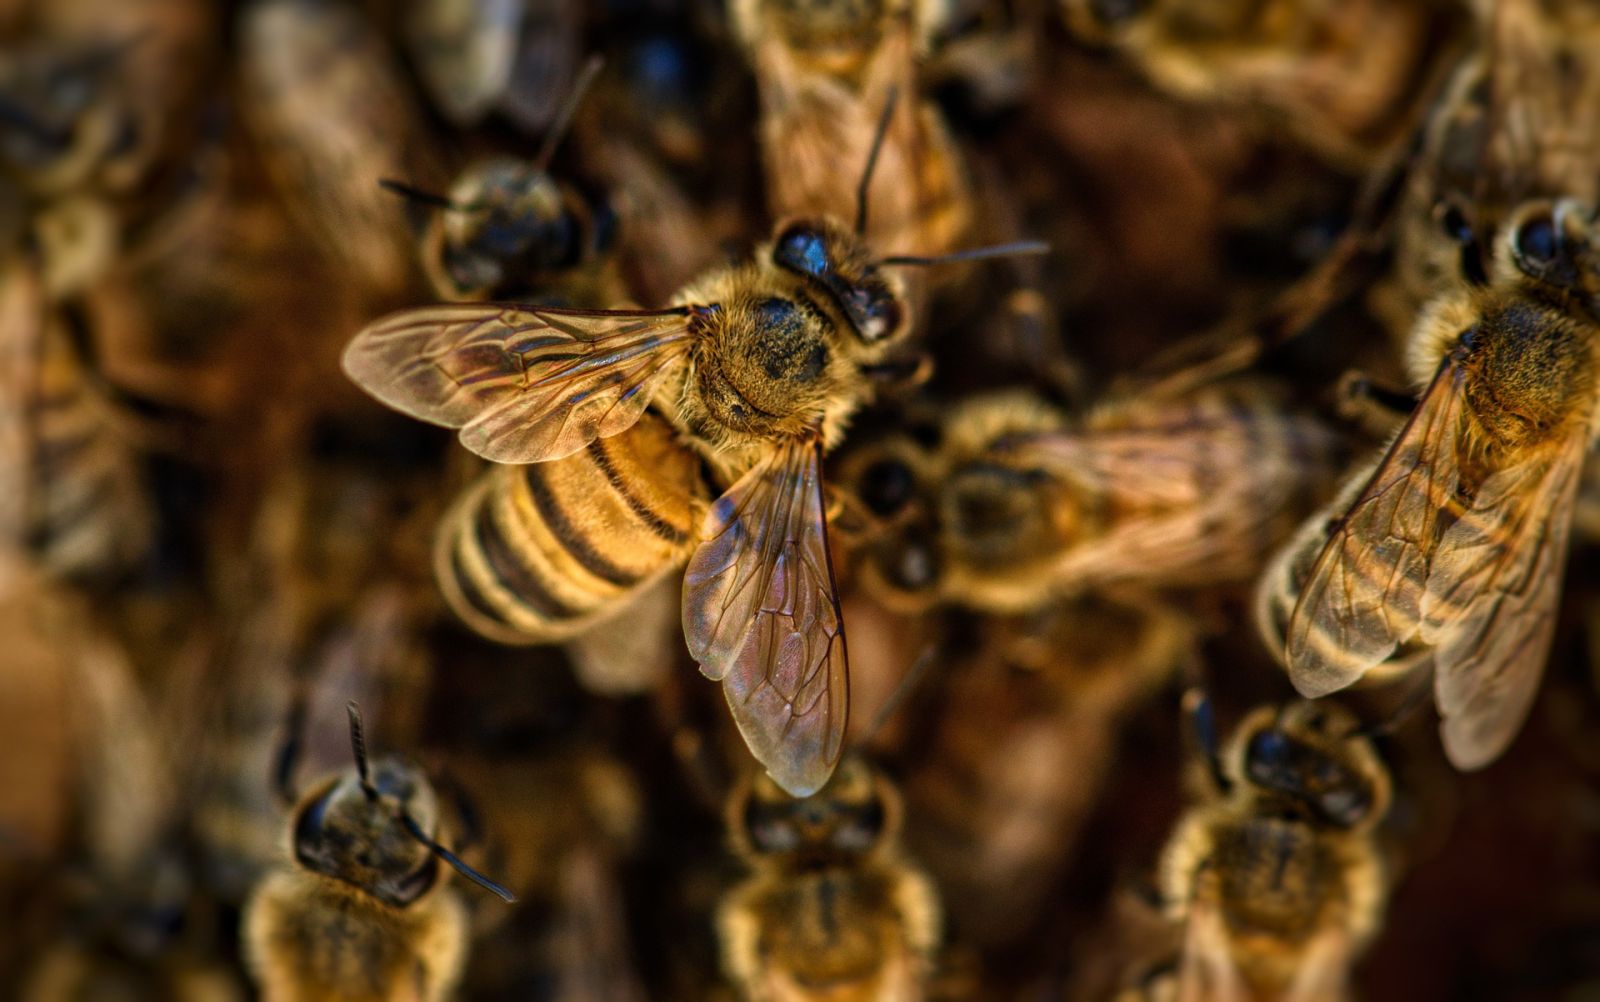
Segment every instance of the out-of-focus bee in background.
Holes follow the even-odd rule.
[[[486,299],[541,302],[559,306],[604,307],[624,298],[613,262],[609,258],[616,220],[607,198],[551,174],[551,162],[578,103],[601,65],[597,58],[588,63],[536,156],[528,161],[506,156],[477,161],[461,173],[443,197],[386,180],[386,186],[429,209],[429,219],[420,241],[421,264],[436,294],[450,301]]]
[[[1062,0],[1068,26],[1080,37],[1117,48],[1159,87],[1185,99],[1242,106],[1262,116],[1264,127],[1289,129],[1302,142],[1337,163],[1359,170],[1404,142],[1431,93],[1431,82],[1449,53],[1451,33],[1465,34],[1466,13],[1438,0],[1359,0],[1345,3],[1230,0]]]
[[[394,758],[382,758],[368,766],[358,709],[351,703],[349,711],[355,766],[317,783],[297,804],[288,827],[288,857],[283,867],[265,877],[253,893],[243,922],[247,961],[266,1001],[278,1002],[321,996],[379,1000],[417,999],[435,1002],[450,997],[466,962],[469,940],[468,915],[444,864],[510,902],[512,894],[476,872],[440,842],[454,832],[446,808],[421,770]]]
[[[955,939],[989,948],[1017,943],[1041,926],[1049,902],[1060,890],[1059,879],[1074,861],[1081,832],[1105,788],[1126,719],[1196,658],[1196,626],[1183,613],[1156,603],[1126,604],[1092,595],[1049,605],[1024,617],[994,617],[976,625],[975,649],[940,669],[945,679],[938,698],[924,710],[935,722],[913,732],[905,758],[903,787],[910,819],[904,841],[939,882]]]
[[[822,789],[808,797],[793,799],[766,776],[749,777],[729,797],[726,813],[729,841],[750,872],[723,900],[716,915],[724,972],[747,1000],[868,1000],[910,1002],[924,998],[941,935],[939,896],[931,880],[905,857],[899,843],[905,808],[891,780],[863,758],[851,754]]]
[[[970,184],[958,150],[936,108],[922,100],[917,62],[938,21],[934,7],[892,0],[811,4],[782,0],[738,0],[728,8],[734,30],[747,52],[762,96],[761,135],[770,210],[775,219],[834,211],[854,198],[859,177],[852,172],[876,150],[879,161],[865,192],[872,209],[865,231],[875,246],[887,250],[939,254],[954,250],[968,236],[972,221]],[[898,95],[902,108],[882,127],[881,110]]]
[[[1239,724],[1220,759],[1210,743],[1209,704],[1189,693],[1204,760],[1195,781],[1206,793],[1178,823],[1161,861],[1161,886],[1170,914],[1185,927],[1176,998],[1204,1000],[1243,999],[1333,1000],[1347,997],[1351,968],[1380,928],[1389,891],[1387,865],[1375,831],[1390,807],[1390,772],[1352,715],[1331,702],[1259,707]]]
[[[370,296],[380,301],[403,296],[413,280],[412,243],[403,205],[378,185],[382,178],[408,178],[425,187],[436,183],[435,153],[398,65],[377,30],[356,6],[337,0],[263,0],[245,7],[239,24],[241,106],[260,155],[284,202],[303,231]]]
[[[1418,312],[1426,302],[1450,288],[1487,282],[1494,270],[1495,245],[1520,205],[1534,198],[1570,198],[1587,205],[1600,204],[1600,145],[1588,124],[1600,111],[1600,61],[1593,54],[1600,31],[1600,18],[1588,4],[1566,2],[1546,4],[1511,0],[1479,7],[1473,50],[1459,63],[1427,122],[1397,217],[1393,279],[1373,289],[1374,306],[1388,324],[1398,345],[1408,341]]]
[[[1338,442],[1314,419],[1284,412],[1266,387],[1248,383],[1206,389],[1178,398],[1132,396],[1103,404],[1076,426],[1067,416],[1035,396],[1020,392],[974,397],[954,407],[937,428],[938,444],[930,449],[904,438],[852,455],[844,478],[876,527],[863,532],[862,584],[892,607],[914,609],[939,600],[994,612],[1024,612],[1055,598],[1111,587],[1175,588],[1247,582],[1300,513],[1312,507],[1331,478]]]
[[[8,546],[25,548],[40,569],[63,579],[105,583],[139,562],[152,541],[153,516],[135,449],[109,397],[92,377],[81,354],[82,340],[71,337],[72,318],[60,307],[46,303],[43,277],[24,255],[16,254],[0,265],[0,327],[4,334],[4,392],[0,396],[6,440],[0,485]]]
[[[478,125],[494,111],[503,114],[525,132],[545,131],[559,118],[564,94],[579,71],[584,5],[574,0],[411,0],[403,6],[401,18],[405,42],[430,95],[445,117],[458,127]]]
[[[1407,369],[1421,399],[1376,463],[1358,468],[1328,510],[1313,516],[1263,581],[1258,618],[1266,639],[1303,695],[1319,696],[1347,687],[1373,672],[1430,671],[1446,753],[1459,769],[1481,768],[1506,750],[1529,712],[1553,637],[1570,531],[1585,454],[1594,437],[1600,302],[1600,238],[1591,204],[1534,195],[1518,203],[1498,229],[1483,269],[1445,286],[1419,314],[1408,347]],[[1520,136],[1518,115],[1496,129]]]

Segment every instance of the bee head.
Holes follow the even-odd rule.
[[[438,209],[435,224],[440,228],[442,265],[452,285],[466,295],[497,289],[533,274],[576,266],[584,255],[582,231],[565,191],[548,172],[527,161],[499,156],[470,166],[453,184],[443,207]]]
[[[908,328],[909,316],[898,281],[880,270],[858,237],[833,220],[795,220],[779,227],[770,250],[773,262],[786,271],[801,277],[809,288],[840,312],[854,338],[864,345],[879,345],[899,338]]]
[[[792,798],[765,774],[756,777],[735,794],[730,806],[730,826],[735,844],[745,855],[790,860],[801,864],[869,854],[889,840],[899,822],[900,804],[888,780],[858,756],[848,756],[821,790],[806,798]]]
[[[941,575],[936,526],[933,522],[931,457],[924,446],[908,435],[900,435],[870,443],[846,456],[840,466],[841,480],[870,519],[870,528],[864,533],[860,551],[864,580],[871,593],[889,608],[910,613],[927,608],[936,598]]]
[[[417,770],[391,758],[375,762],[367,778],[353,768],[328,782],[303,801],[294,818],[293,849],[295,860],[312,871],[352,884],[391,907],[402,908],[421,898],[439,880],[438,860],[426,845],[413,836],[400,819],[403,811],[424,831],[432,832],[437,822],[437,803],[431,786]]]
[[[1285,708],[1280,712],[1269,708],[1252,715],[1241,727],[1234,748],[1236,775],[1249,787],[1288,802],[1323,824],[1348,831],[1372,826],[1387,808],[1390,786],[1388,776],[1369,739],[1359,732],[1355,718],[1335,705],[1305,701]]]

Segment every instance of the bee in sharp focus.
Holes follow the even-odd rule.
[[[808,1000],[911,1002],[922,999],[940,936],[938,895],[931,881],[903,857],[899,844],[903,806],[891,781],[862,758],[848,756],[825,787],[807,798],[792,799],[765,776],[751,777],[727,801],[727,822],[732,846],[751,871],[747,879],[728,893],[718,910],[717,922],[725,972],[746,999],[756,1002],[802,1002]]]
[[[930,9],[897,0],[846,0],[824,3],[800,3],[793,0],[741,0],[730,5],[730,17],[754,68],[762,103],[760,134],[771,209],[776,217],[813,215],[847,203],[855,179],[839,165],[860,163],[874,145],[877,111],[898,91],[909,101],[904,113],[890,122],[881,145],[882,164],[870,181],[874,213],[867,232],[877,246],[914,246],[926,253],[948,253],[966,236],[972,222],[971,187],[957,149],[936,109],[919,98],[916,60],[926,39],[937,27]]]
[[[749,748],[786,790],[802,795],[820,789],[840,757],[848,707],[846,653],[827,533],[820,459],[840,440],[849,417],[872,393],[874,375],[910,329],[911,316],[892,266],[927,264],[950,259],[874,256],[862,237],[867,203],[860,202],[854,231],[828,218],[784,222],[751,261],[715,270],[683,289],[668,310],[569,310],[489,304],[428,307],[383,318],[358,334],[345,353],[344,370],[359,385],[392,407],[429,422],[457,428],[467,449],[503,465],[564,461],[566,466],[490,472],[519,482],[531,504],[497,513],[474,500],[457,510],[474,512],[445,530],[473,534],[468,545],[441,544],[440,554],[462,566],[448,568],[443,583],[487,584],[453,597],[454,604],[475,606],[479,622],[522,609],[521,631],[537,642],[546,623],[571,623],[595,612],[595,595],[629,595],[687,555],[682,620],[690,651],[708,677],[720,681]],[[725,492],[710,506],[694,544],[676,501],[697,488],[678,486],[672,519],[620,477],[607,439],[627,432],[690,450],[667,466],[703,465]],[[592,542],[601,517],[612,518],[649,547],[620,554]],[[1026,244],[964,252],[958,259],[1043,251],[1042,245]],[[569,477],[568,494],[583,505],[564,505],[548,490],[553,476]],[[548,528],[552,541],[518,546]],[[553,557],[548,572],[531,563],[543,553]],[[516,541],[501,530],[517,522],[524,531]]]
[[[247,960],[266,1002],[294,1002],[310,998],[377,1000],[417,999],[432,1002],[448,998],[465,964],[469,926],[464,905],[450,885],[441,861],[507,901],[515,900],[510,893],[477,873],[441,845],[443,807],[421,771],[394,758],[382,758],[368,767],[359,713],[352,702],[349,709],[355,767],[318,784],[298,802],[289,825],[291,865],[268,875],[253,893],[243,921]]]
[[[1497,758],[1513,740],[1532,705],[1554,633],[1567,546],[1584,459],[1596,432],[1596,375],[1600,370],[1600,237],[1591,208],[1569,201],[1532,200],[1511,215],[1484,281],[1444,292],[1424,309],[1413,332],[1407,368],[1422,397],[1378,462],[1355,471],[1333,507],[1312,517],[1263,584],[1260,620],[1269,645],[1283,656],[1292,683],[1308,698],[1352,686],[1376,670],[1431,669],[1445,752],[1458,769],[1480,768]]]
[[[615,302],[622,297],[614,270],[604,258],[614,236],[615,216],[606,201],[550,174],[550,162],[583,93],[601,67],[594,58],[579,77],[564,109],[533,161],[498,156],[474,163],[458,176],[445,197],[386,180],[383,185],[430,208],[431,214],[420,243],[422,265],[437,295],[452,301],[485,299],[558,300],[551,305],[593,306]]]
[[[1429,0],[1361,0],[1335,4],[1294,0],[1062,0],[1070,29],[1084,38],[1117,47],[1160,87],[1182,98],[1238,104],[1266,115],[1271,124],[1292,130],[1301,141],[1336,163],[1361,168],[1406,137],[1430,92],[1429,81],[1452,36],[1464,33],[1466,16]]]
[[[1386,767],[1351,715],[1329,702],[1258,708],[1238,726],[1220,761],[1210,745],[1209,705],[1197,699],[1189,705],[1208,766],[1202,781],[1207,794],[1179,820],[1161,860],[1162,891],[1171,914],[1185,925],[1182,957],[1178,967],[1178,998],[1198,1000],[1281,999],[1291,1002],[1325,1002],[1346,997],[1350,967],[1380,928],[1388,891],[1385,863],[1375,832],[1390,803],[1391,781]]]
[[[1262,385],[1240,383],[1173,398],[1134,396],[1096,408],[1079,426],[1035,396],[1013,392],[974,398],[956,406],[940,424],[940,443],[931,451],[901,440],[889,452],[852,457],[846,477],[865,508],[888,527],[881,539],[867,541],[864,584],[893,605],[912,609],[938,599],[996,612],[1028,612],[1057,597],[1111,585],[1166,588],[1248,581],[1297,515],[1309,508],[1332,473],[1336,440],[1311,418],[1285,413]]]

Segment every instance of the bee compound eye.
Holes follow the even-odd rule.
[[[1559,240],[1553,216],[1542,212],[1519,225],[1514,235],[1514,248],[1520,264],[1541,268],[1553,262],[1559,252]]]

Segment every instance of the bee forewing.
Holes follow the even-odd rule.
[[[1475,494],[1472,506],[1443,534],[1431,567],[1422,604],[1422,639],[1437,646],[1435,684],[1444,747],[1452,763],[1463,770],[1479,768],[1498,758],[1516,734],[1530,709],[1553,637],[1570,528],[1585,451],[1586,436],[1576,431],[1555,453],[1494,473]]]
[[[342,367],[352,380],[379,400],[415,418],[460,430],[462,445],[495,463],[526,463],[561,458],[577,451],[595,439],[617,434],[635,423],[648,405],[654,383],[686,349],[689,341],[688,311],[584,311],[532,308],[501,304],[437,305],[390,315],[361,331],[345,350]]]
[[[1179,979],[1178,1002],[1246,1002],[1251,997],[1237,968],[1222,916],[1213,902],[1195,901],[1191,905],[1186,922],[1182,956],[1178,974]]]
[[[1437,548],[1439,520],[1455,501],[1459,472],[1456,443],[1462,432],[1463,399],[1460,369],[1446,361],[1366,485],[1328,539],[1303,588],[1287,631],[1286,661],[1291,681],[1303,696],[1316,698],[1351,685],[1417,635],[1422,619],[1422,599],[1430,561]]]
[[[683,627],[690,651],[707,677],[721,681],[733,715],[753,755],[791,796],[807,796],[824,785],[839,760],[848,709],[847,663],[843,629],[829,552],[818,453],[813,441],[788,442],[738,480],[711,508],[702,531],[703,541],[690,559],[684,578]]]

